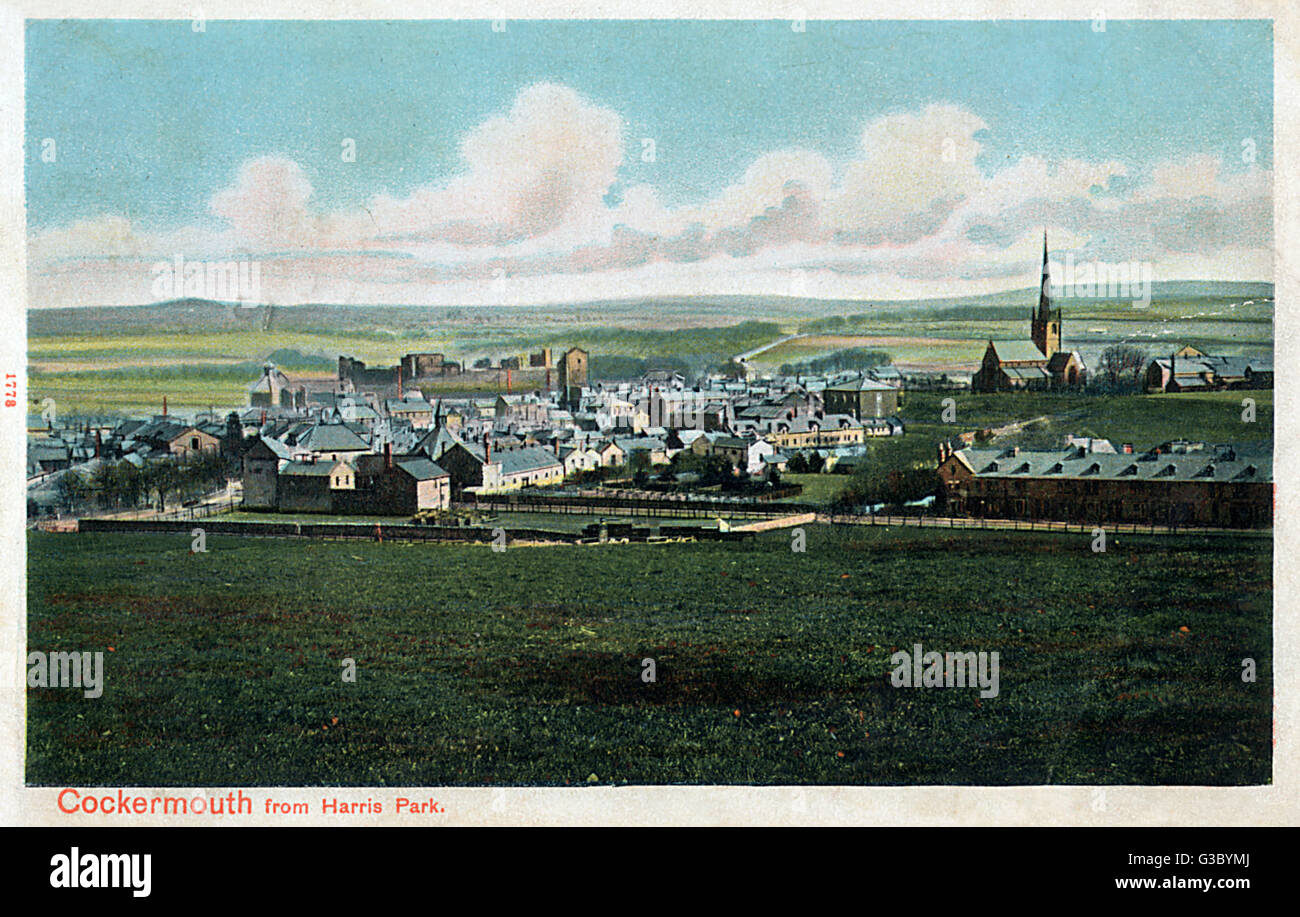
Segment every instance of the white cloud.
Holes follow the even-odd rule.
[[[233,229],[240,241],[252,245],[276,246],[283,245],[301,245],[303,241],[313,239],[317,232],[316,221],[308,210],[308,202],[314,192],[299,163],[283,157],[269,156],[248,161],[241,168],[234,185],[217,193],[210,202],[211,211],[225,220]]]
[[[618,295],[808,291],[810,295],[875,298],[891,295],[954,295],[1034,284],[1044,225],[1054,250],[1110,260],[1154,260],[1158,277],[1238,278],[1243,271],[1271,271],[1272,173],[1258,168],[1228,172],[1217,157],[1202,155],[1162,163],[1136,182],[1122,162],[1024,157],[986,172],[979,160],[984,119],[961,107],[942,103],[872,119],[860,128],[858,152],[838,165],[816,151],[792,148],[760,154],[736,180],[709,199],[676,209],[665,207],[651,184],[621,188],[617,206],[605,204],[626,158],[621,116],[559,84],[539,84],[522,90],[507,112],[486,119],[462,138],[460,172],[401,198],[379,193],[361,210],[317,212],[311,185],[299,163],[278,155],[250,160],[208,206],[227,226],[216,233],[197,227],[151,234],[120,216],[105,216],[34,235],[29,245],[33,300],[42,306],[104,300],[107,294],[149,302],[148,292],[133,293],[143,263],[179,254],[212,258],[228,252],[266,253],[261,285],[275,301],[446,302],[497,301],[503,292],[555,301]]]
[[[369,206],[375,231],[383,236],[422,237],[469,245],[517,243],[576,226],[591,229],[605,218],[603,199],[615,180],[624,156],[622,121],[617,112],[591,104],[568,87],[542,83],[521,91],[507,115],[490,118],[465,135],[460,150],[466,169],[444,185],[421,189],[404,200],[381,194]]]

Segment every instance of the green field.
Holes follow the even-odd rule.
[[[1139,450],[1175,440],[1215,442],[1255,442],[1273,439],[1273,390],[1175,394],[1101,396],[1069,393],[1036,393],[1030,392],[987,394],[939,392],[907,392],[900,413],[908,432],[904,439],[915,436],[932,441],[973,430],[1000,428],[1013,422],[1045,417],[1050,419],[1029,432],[1044,442],[1071,434],[1109,439],[1117,446],[1130,441]],[[1243,419],[1243,399],[1254,400],[1255,419],[1249,422]],[[952,397],[956,420],[943,423],[944,401]]]
[[[634,783],[845,784],[1262,784],[1272,779],[1271,538],[1255,537],[1112,538],[1107,553],[1093,554],[1086,536],[810,526],[806,553],[793,553],[787,531],[735,543],[514,548],[495,554],[487,546],[298,541],[211,535],[206,554],[191,555],[189,536],[29,534],[28,649],[105,652],[105,692],[93,701],[72,690],[28,689],[27,781],[39,785],[438,785]],[[976,690],[895,689],[888,682],[890,653],[918,642],[932,650],[1000,652],[1000,694],[981,701]],[[1242,683],[1245,657],[1258,661],[1259,681]],[[339,679],[345,657],[357,661],[356,684]],[[639,679],[645,657],[657,661],[657,682]]]
[[[158,413],[164,395],[172,409],[185,411],[246,406],[249,388],[261,374],[262,362],[270,358],[293,379],[333,378],[339,354],[351,355],[373,366],[393,366],[407,352],[440,352],[468,367],[481,356],[497,359],[551,346],[556,356],[570,346],[584,347],[596,358],[622,357],[668,359],[689,372],[702,373],[740,353],[780,337],[784,326],[771,321],[748,321],[723,313],[713,317],[670,312],[660,322],[647,321],[644,310],[625,306],[608,312],[579,308],[554,312],[542,309],[471,310],[297,307],[277,309],[267,328],[253,321],[263,310],[232,316],[229,308],[204,304],[170,311],[162,306],[115,309],[55,310],[31,313],[28,346],[28,401],[32,406],[52,397],[61,415]],[[501,383],[494,379],[451,377],[425,383],[429,392],[496,392]]]
[[[894,361],[935,371],[974,366],[989,339],[1027,339],[1029,310],[1037,291],[1022,290],[965,299],[882,303],[766,297],[693,297],[536,307],[457,308],[306,305],[244,309],[191,300],[136,307],[28,310],[29,405],[53,398],[61,415],[157,414],[165,394],[172,409],[187,411],[244,406],[263,361],[272,357],[291,378],[333,377],[339,353],[391,367],[406,352],[440,352],[469,366],[475,359],[579,346],[593,354],[593,368],[628,358],[650,359],[698,376],[735,356],[799,331],[808,335],[761,352],[751,361],[760,372],[855,346],[883,351]],[[1081,349],[1091,365],[1105,344],[1127,340],[1156,355],[1185,342],[1219,353],[1267,355],[1272,352],[1273,310],[1271,284],[1162,283],[1148,308],[1135,310],[1130,301],[1063,300],[1068,347]],[[496,391],[496,381],[453,379],[425,384],[432,391]]]
[[[862,304],[852,312],[810,318],[798,325],[803,337],[787,341],[756,356],[752,362],[763,372],[851,348],[884,349],[895,363],[935,371],[972,369],[980,362],[988,340],[1025,340],[1029,332],[1029,310],[1037,300],[1037,290],[1007,293],[964,304],[936,301],[929,304]],[[1157,284],[1154,298],[1147,306],[1137,308],[1128,300],[1070,299],[1058,301],[1063,313],[1066,349],[1079,349],[1087,364],[1095,366],[1104,347],[1121,342],[1143,349],[1150,358],[1166,355],[1181,344],[1192,344],[1209,352],[1233,355],[1269,355],[1273,349],[1273,306],[1270,287],[1242,287],[1232,292],[1215,290],[1208,286],[1198,292],[1182,284]]]
[[[845,475],[810,473],[800,474],[788,473],[782,475],[781,481],[786,484],[799,484],[804,488],[800,494],[776,501],[828,505],[847,485],[849,477]]]

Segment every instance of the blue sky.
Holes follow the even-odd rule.
[[[254,159],[277,156],[292,163],[310,185],[313,214],[355,211],[380,194],[400,200],[465,172],[461,143],[488,118],[505,115],[528,86],[562,85],[595,109],[616,113],[622,124],[622,154],[602,201],[617,209],[630,187],[653,187],[658,205],[670,210],[702,206],[736,184],[763,155],[788,148],[815,151],[837,172],[861,156],[864,124],[942,104],[979,118],[973,167],[986,178],[1023,161],[1121,163],[1125,173],[1109,177],[1109,193],[1124,194],[1148,181],[1161,164],[1200,156],[1217,158],[1222,176],[1272,170],[1272,31],[1263,21],[1144,23],[1109,21],[1099,34],[1090,23],[811,22],[801,34],[785,22],[509,22],[503,34],[480,22],[207,22],[205,33],[193,33],[189,22],[32,21],[26,30],[28,226],[36,233],[106,216],[127,217],[139,233],[226,229],[210,203]],[[357,140],[356,162],[342,162],[338,152],[344,136]],[[58,160],[41,162],[41,139],[56,139]],[[641,161],[641,138],[655,139],[655,162]],[[1242,162],[1242,141],[1254,142],[1255,161]]]

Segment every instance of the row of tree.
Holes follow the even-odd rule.
[[[155,502],[160,510],[165,510],[168,499],[186,499],[207,493],[226,484],[227,460],[217,453],[200,453],[185,460],[169,459],[154,460],[138,467],[126,461],[105,461],[89,473],[70,468],[61,475],[56,485],[60,500],[69,511],[78,507],[95,506],[105,510],[129,509]]]
[[[788,472],[796,474],[811,473],[821,473],[826,462],[823,456],[814,451],[806,455],[801,452],[796,452],[790,459],[787,465]]]
[[[823,374],[848,370],[863,370],[886,365],[892,361],[890,355],[884,351],[861,348],[848,348],[835,351],[823,356],[800,362],[782,364],[779,368],[779,372],[786,376],[808,374]]]

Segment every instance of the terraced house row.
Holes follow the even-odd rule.
[[[1183,442],[1169,442],[1143,453],[1094,451],[1091,445],[1072,445],[1067,450],[1039,451],[970,448],[949,452],[941,445],[939,475],[945,488],[949,512],[975,517],[1063,521],[1087,524],[1124,523],[1216,526],[1238,528],[1270,526],[1272,522],[1273,484],[1271,444],[1230,445]]]

